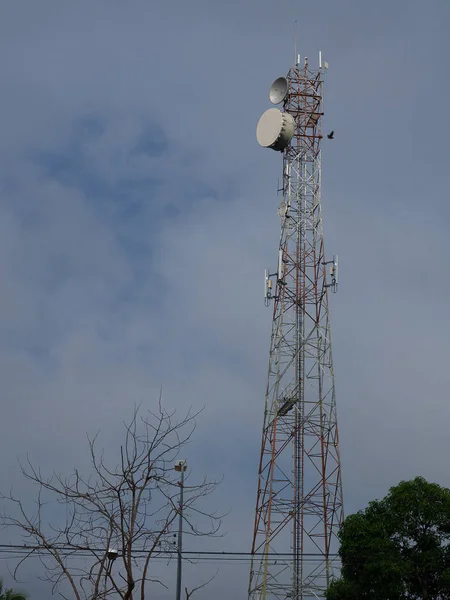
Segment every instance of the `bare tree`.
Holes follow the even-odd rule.
[[[216,576],[218,572],[218,570],[217,570],[214,576],[213,576],[205,582],[189,591],[187,587],[185,587],[186,600],[190,600],[194,593],[199,590],[207,586]]]
[[[88,439],[91,463],[91,475],[85,479],[76,468],[68,478],[55,474],[47,478],[28,459],[26,465],[21,465],[23,476],[38,487],[35,511],[29,512],[24,502],[13,495],[0,495],[6,505],[1,514],[1,525],[19,529],[27,545],[27,552],[14,569],[15,578],[24,561],[34,555],[38,555],[44,567],[44,579],[52,583],[52,592],[58,591],[63,598],[98,600],[108,597],[126,600],[145,600],[149,582],[163,583],[159,576],[149,574],[153,558],[169,558],[177,552],[171,527],[179,513],[179,482],[173,467],[179,452],[191,438],[194,431],[196,414],[189,413],[179,421],[175,420],[175,413],[167,413],[159,402],[159,410],[142,417],[138,407],[134,412],[131,422],[125,425],[125,438],[115,467],[108,466],[104,452],[97,449],[97,437]],[[182,512],[185,533],[194,536],[218,536],[222,516],[205,510],[202,500],[217,488],[218,482],[204,478],[199,484],[190,484],[189,474],[185,482]],[[54,514],[55,501],[64,506],[66,518],[59,522],[46,517],[50,507]],[[53,505],[47,503],[47,496],[52,499]]]

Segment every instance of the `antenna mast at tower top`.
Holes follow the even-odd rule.
[[[312,71],[306,58],[290,69],[287,76],[278,78],[271,87],[269,97],[273,105],[282,104],[283,110],[272,108],[263,113],[257,127],[257,138],[260,145],[282,153],[282,199],[278,207],[281,229],[276,270],[265,274],[265,303],[274,305],[258,484],[249,587],[249,600],[283,599],[300,600],[323,598],[333,575],[337,549],[337,531],[343,519],[342,488],[328,301],[328,291],[337,292],[337,256],[328,262],[325,258],[321,208],[321,163],[323,71],[327,66],[319,52],[319,68]]]

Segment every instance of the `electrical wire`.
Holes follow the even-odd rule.
[[[6,552],[13,550],[22,554],[33,552],[44,552],[49,553],[53,549],[59,552],[72,554],[79,553],[85,553],[85,555],[90,557],[94,553],[103,553],[105,548],[75,547],[60,545],[56,545],[48,547],[28,545],[0,544],[0,553]],[[254,557],[271,556],[283,558],[292,556],[292,553],[278,553],[274,552],[264,553],[254,553],[247,551],[192,551],[183,551],[183,555],[207,556],[218,557],[224,556],[243,557]],[[154,554],[175,555],[179,554],[177,549],[171,550],[154,550]],[[142,548],[136,548],[132,550],[132,555],[144,554],[148,554],[149,550]],[[304,557],[313,557],[323,558],[323,553],[303,553]],[[337,553],[328,555],[330,558],[337,557]]]

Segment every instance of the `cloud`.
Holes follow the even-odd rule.
[[[262,272],[276,261],[279,157],[257,148],[253,134],[258,117],[268,106],[267,93],[271,80],[286,72],[293,54],[293,19],[299,20],[301,55],[314,56],[320,45],[329,63],[325,124],[336,130],[336,140],[323,146],[324,220],[327,253],[340,253],[341,291],[330,301],[347,513],[357,509],[401,479],[420,474],[445,485],[447,478],[446,452],[448,327],[446,319],[448,235],[446,145],[448,126],[441,113],[448,90],[439,59],[449,49],[442,27],[449,7],[437,1],[430,10],[417,3],[371,8],[351,0],[298,7],[292,2],[166,3],[160,7],[143,2],[81,2],[67,7],[50,0],[31,5],[17,1],[4,9],[0,26],[1,137],[0,142],[0,371],[4,401],[0,432],[6,451],[0,464],[2,481],[19,485],[15,455],[30,452],[45,468],[61,470],[85,460],[85,431],[104,430],[105,444],[115,444],[122,419],[128,417],[134,402],[153,403],[162,383],[168,404],[179,407],[207,405],[188,456],[194,471],[225,474],[217,505],[234,508],[224,527],[229,533],[220,547],[243,551],[250,547],[270,329],[270,312],[262,304]],[[221,564],[221,574],[203,594],[245,595],[249,564]],[[198,570],[187,566],[186,577],[194,583]]]

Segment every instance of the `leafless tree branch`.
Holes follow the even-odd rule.
[[[189,600],[195,592],[207,586],[217,575],[219,571],[219,569],[217,569],[216,573],[209,579],[207,581],[200,585],[194,588],[190,591],[188,591],[188,588],[185,588],[186,598],[186,600]]]
[[[137,591],[140,600],[146,600],[146,583],[164,583],[148,575],[152,558],[165,556],[171,559],[173,548],[169,536],[172,532],[171,528],[180,511],[178,475],[174,470],[174,462],[194,434],[198,415],[190,410],[178,421],[175,412],[165,411],[160,395],[157,410],[141,416],[139,406],[135,406],[130,423],[124,423],[125,431],[123,443],[117,448],[119,456],[118,464],[107,464],[104,451],[98,447],[99,433],[88,439],[91,472],[87,478],[75,468],[68,477],[54,473],[47,477],[28,458],[20,467],[23,476],[37,488],[35,507],[31,509],[11,493],[0,496],[4,506],[0,514],[0,525],[19,530],[23,539],[28,542],[30,550],[17,564],[14,571],[15,579],[24,562],[37,553],[41,561],[46,579],[63,598],[67,598],[68,589],[74,600],[101,600],[114,597],[123,600],[132,600]],[[190,482],[191,477],[187,475],[184,489],[183,514],[186,534],[197,536],[214,536],[219,534],[222,515],[206,512],[201,505],[202,500],[214,491],[219,483],[205,478],[196,484]],[[64,507],[66,516],[62,523],[57,519],[57,506]],[[190,591],[186,590],[187,598],[210,581]],[[65,582],[65,590],[60,590],[61,582]]]

